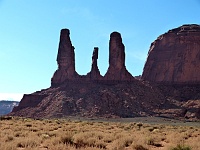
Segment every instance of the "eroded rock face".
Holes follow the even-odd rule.
[[[98,47],[94,47],[92,58],[92,65],[91,70],[87,75],[88,78],[92,80],[102,80],[102,76],[100,75],[100,71],[99,71],[97,63],[98,55]]]
[[[74,45],[73,47],[70,38],[70,31],[67,29],[62,29],[60,35],[60,40],[59,45],[57,58],[58,68],[54,74],[51,81],[53,83],[51,84],[56,84],[61,83],[67,79],[73,79],[75,78],[77,74],[75,70],[75,62]]]
[[[105,73],[104,79],[107,80],[117,80],[121,81],[126,80],[131,81],[129,80],[134,80],[134,78],[127,70],[125,64],[125,47],[123,43],[122,42],[121,34],[117,32],[112,32],[110,36],[109,47],[109,67],[106,74]]]
[[[16,112],[22,109],[29,107],[36,107],[42,100],[43,99],[48,95],[44,94],[41,95],[37,94],[24,94],[24,95],[21,101],[20,100],[20,105],[16,107],[14,107],[12,112]]]
[[[178,83],[200,83],[200,65],[199,67],[200,61],[200,26],[193,24],[191,25],[184,25],[174,29],[170,30],[166,33],[160,36],[152,43],[149,51],[148,56],[143,72],[142,79],[154,82]]]
[[[124,49],[125,49],[120,33],[116,32],[114,32],[110,35],[109,52],[109,67],[105,76],[103,77],[100,73],[97,63],[98,57],[98,47],[95,47],[93,53],[92,60],[92,64],[91,71],[86,75],[79,75],[75,70],[75,59],[74,48],[72,45],[70,38],[70,31],[67,29],[62,29],[60,35],[60,41],[59,45],[57,58],[58,68],[54,74],[51,80],[51,86],[58,86],[64,83],[65,82],[71,81],[78,82],[91,82],[95,81],[100,82],[106,82],[107,84],[107,80],[111,84],[117,81],[117,83],[121,81],[131,81],[135,80],[133,76],[127,71],[125,64],[125,53]]]
[[[200,119],[200,84],[196,85],[164,84],[155,84],[141,80],[137,80],[126,70],[125,63],[125,56],[124,47],[120,33],[114,32],[110,35],[109,56],[109,68],[104,78],[100,74],[97,63],[98,55],[98,48],[94,48],[92,59],[92,64],[91,71],[86,75],[81,76],[77,74],[75,70],[74,53],[74,48],[71,43],[68,28],[61,31],[57,60],[58,64],[58,68],[52,79],[52,85],[57,85],[31,94],[25,95],[20,102],[18,107],[15,107],[10,115],[37,118],[49,118],[75,116],[86,117],[126,117],[149,116],[156,116],[173,118]],[[171,30],[167,33],[162,35],[152,44],[144,70],[142,78],[150,81],[159,82],[167,82],[171,83],[176,82],[180,83],[191,82],[199,82],[199,68],[198,66],[200,58],[199,49],[200,44],[199,35],[200,30],[198,25],[185,25],[178,28]],[[129,81],[127,82],[120,82],[122,81]],[[92,81],[99,80],[96,82]]]

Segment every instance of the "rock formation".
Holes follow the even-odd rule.
[[[75,70],[75,64],[74,47],[73,47],[69,36],[70,32],[68,29],[62,29],[60,35],[60,41],[59,45],[57,58],[58,68],[54,74],[51,80],[51,85],[54,86],[59,86],[59,85],[69,81],[82,82],[90,82],[95,81],[104,82],[115,83],[112,81],[118,81],[116,82],[125,81],[130,81],[135,80],[133,76],[127,71],[125,64],[125,49],[120,33],[116,32],[111,33],[110,37],[109,50],[109,67],[104,77],[100,74],[97,63],[98,55],[98,47],[95,47],[93,53],[92,60],[92,64],[91,71],[86,75],[79,75]]]
[[[35,107],[48,95],[46,94],[38,94],[37,92],[34,94],[24,94],[24,95],[21,101],[20,102],[19,106],[18,107],[14,107],[13,110],[15,112],[20,110],[31,106],[31,107]]]
[[[70,35],[70,31],[67,29],[62,29],[60,35],[60,41],[59,45],[57,58],[58,68],[54,74],[52,78],[52,84],[59,84],[63,82],[68,79],[72,80],[73,79],[77,76],[77,72],[75,70],[75,62],[74,45],[73,47],[69,36]]]
[[[121,34],[117,32],[112,32],[110,36],[109,47],[109,67],[104,77],[106,81],[107,80],[111,80],[124,81],[129,81],[134,80],[133,76],[127,71],[125,64],[125,47],[123,43],[122,42]]]
[[[192,24],[190,25],[184,25],[174,29],[170,30],[166,33],[160,36],[152,43],[149,51],[147,60],[143,70],[142,79],[154,82],[164,82],[169,84],[174,83],[178,84],[179,83],[183,84],[184,83],[194,84],[200,83],[200,29],[199,25]]]
[[[200,27],[197,25],[184,25],[180,27],[172,30],[167,33],[162,35],[151,45],[148,57],[141,80],[137,80],[126,70],[125,63],[125,50],[120,33],[114,32],[110,35],[109,52],[109,67],[104,77],[101,76],[97,65],[98,53],[98,47],[94,48],[92,59],[92,64],[91,71],[86,75],[81,76],[75,71],[74,50],[69,37],[69,30],[65,29],[61,30],[60,40],[57,59],[58,67],[52,78],[52,83],[51,87],[31,94],[25,95],[20,102],[18,107],[14,108],[10,115],[38,118],[49,118],[75,116],[82,117],[126,117],[149,116],[161,116],[173,118],[200,119],[200,84],[193,85],[185,83],[199,83],[200,79],[199,72],[200,74],[200,34]],[[170,84],[155,84],[144,80],[156,82],[167,82]],[[182,83],[180,84],[173,84],[171,83]]]
[[[102,76],[100,75],[100,71],[99,71],[97,63],[98,55],[98,47],[94,47],[92,58],[92,64],[91,71],[87,74],[87,78],[88,76],[90,80],[102,80]]]

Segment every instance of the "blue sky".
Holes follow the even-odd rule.
[[[75,53],[76,69],[78,73],[83,75],[90,71],[91,65],[91,60],[92,52],[94,47],[99,47],[99,55],[98,64],[101,74],[104,75],[108,67],[108,52],[109,36],[111,32],[116,31],[121,33],[125,47],[126,57],[126,67],[132,75],[141,75],[150,45],[160,34],[164,33],[171,29],[186,24],[200,24],[200,0],[192,0],[188,1],[178,0],[92,0],[6,0],[0,0],[0,90],[0,99],[6,99],[20,100],[20,95],[32,93],[39,90],[50,87],[50,80],[54,72],[57,68],[56,58],[58,47],[60,29],[65,28],[70,29],[70,35],[72,43],[75,47]]]

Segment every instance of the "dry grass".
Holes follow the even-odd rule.
[[[157,125],[153,125],[138,123],[124,123],[102,122],[81,121],[59,120],[37,120],[21,118],[14,118],[9,120],[1,120],[0,123],[0,150],[67,150],[65,149],[74,150],[78,149],[81,150],[83,149],[92,150],[106,149],[111,150],[125,150],[123,149],[132,150],[170,150],[182,147],[188,148],[193,150],[200,150],[200,128],[198,127],[177,126]]]

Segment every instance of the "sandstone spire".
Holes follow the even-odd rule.
[[[122,42],[121,34],[117,32],[112,32],[110,36],[109,47],[109,67],[106,74],[105,73],[105,77],[104,75],[105,80],[120,80],[118,81],[125,80],[130,80],[134,79],[130,73],[126,70],[125,61],[125,48],[123,43]]]
[[[144,67],[143,72],[142,79],[154,82],[180,83],[200,83],[200,65],[199,67],[200,61],[200,25],[191,24],[189,25],[184,25],[180,27],[170,30],[166,33],[158,37],[151,45],[146,63]]]
[[[62,29],[60,35],[60,40],[59,45],[57,58],[58,68],[54,74],[52,78],[52,84],[57,84],[61,83],[66,80],[69,79],[73,79],[77,74],[75,70],[75,60],[74,47],[72,45],[70,38],[70,31],[67,29]]]
[[[98,47],[94,47],[92,58],[92,64],[91,71],[86,75],[92,80],[98,80],[102,78],[101,74],[100,76],[100,71],[99,71],[97,63],[98,55]]]
[[[74,47],[72,45],[69,35],[70,35],[70,31],[67,29],[63,29],[61,30],[60,39],[58,53],[57,58],[58,68],[61,69],[69,69],[70,67],[71,71],[70,73],[69,71],[69,74],[73,74],[74,71],[75,73],[75,64]]]

